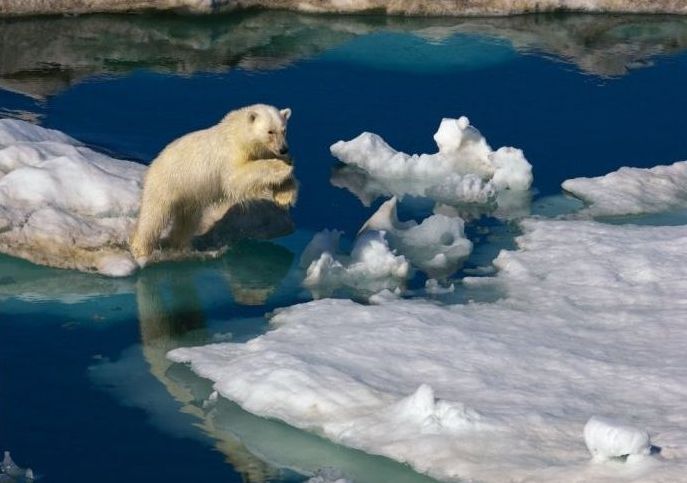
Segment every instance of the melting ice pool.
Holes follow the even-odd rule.
[[[325,228],[341,229],[344,249],[385,198],[360,199],[350,190],[335,186],[330,145],[368,131],[381,135],[393,148],[413,154],[435,151],[432,136],[441,118],[468,115],[493,146],[521,147],[534,169],[532,210],[550,217],[580,207],[559,195],[562,181],[581,176],[600,176],[625,166],[646,168],[687,158],[682,118],[687,99],[683,84],[687,68],[687,20],[672,17],[554,16],[483,20],[430,20],[301,16],[282,13],[256,13],[216,18],[192,18],[137,15],[4,21],[0,77],[0,111],[3,116],[34,120],[120,157],[149,162],[163,145],[180,134],[212,124],[228,110],[256,101],[291,107],[290,143],[303,189],[293,216],[297,231],[272,242],[242,242],[220,260],[159,265],[130,278],[117,280],[39,267],[8,257],[0,257],[0,356],[4,375],[0,395],[0,449],[10,449],[16,462],[50,481],[190,481],[198,480],[301,481],[326,466],[355,481],[420,481],[428,479],[400,463],[338,445],[280,422],[256,417],[221,397],[215,400],[210,382],[166,358],[167,351],[180,347],[252,340],[269,330],[264,314],[310,299],[299,263],[302,251],[315,233]],[[467,224],[465,230],[475,247],[463,270],[449,277],[455,291],[430,296],[459,310],[467,300],[503,304],[509,284],[460,284],[465,275],[494,275],[489,266],[501,248],[513,249],[518,226],[489,217]],[[576,444],[555,452],[562,467],[568,454],[575,465],[588,463],[582,428],[595,411],[611,412],[619,406],[602,399],[587,412],[571,407],[579,424],[552,425]],[[425,360],[410,373],[397,373],[398,394],[379,381],[358,377],[380,393],[367,402],[386,404],[414,393],[424,378],[436,380],[435,367]],[[463,421],[471,420],[472,409],[491,425],[513,416],[507,407],[500,412],[467,400],[454,386],[434,383],[435,396],[465,404]],[[312,428],[289,412],[281,418],[345,444],[375,452],[376,437],[321,424]],[[652,420],[644,408],[619,414],[663,436],[663,457],[679,459],[683,440]],[[432,213],[433,203],[408,198],[398,205],[399,218],[420,221]],[[515,367],[536,360],[566,360],[544,341],[529,357],[501,358]],[[676,214],[611,220],[684,225],[684,210]],[[396,357],[409,361],[418,356],[412,342],[423,338],[408,328]],[[503,343],[491,324],[472,344]],[[413,297],[424,297],[425,276],[419,274],[408,283]],[[457,473],[491,477],[486,464],[459,467]],[[668,374],[686,365],[666,348]],[[464,352],[465,368],[482,367],[497,383],[498,368],[487,371]],[[531,427],[547,427],[548,419],[533,409]],[[635,284],[637,273],[653,274],[635,266],[622,273]],[[561,327],[577,336],[592,333],[592,327]],[[517,339],[518,319],[502,331]],[[403,454],[388,446],[376,452],[393,457]],[[544,270],[534,275],[557,283],[555,275]],[[259,414],[270,415],[269,410],[240,400]],[[665,381],[652,365],[650,382]],[[549,412],[567,412],[557,398]],[[461,361],[460,342],[448,361]],[[422,405],[426,391],[409,401]],[[684,307],[676,307],[675,320],[684,315]],[[537,400],[531,407],[540,410],[546,401]],[[475,394],[494,394],[477,386]],[[350,366],[342,372],[360,377]]]

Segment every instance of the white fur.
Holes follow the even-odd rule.
[[[278,110],[272,106],[257,104],[231,112],[215,126],[187,134],[169,144],[152,163],[146,175],[138,221],[130,245],[132,253],[140,265],[144,265],[154,249],[158,247],[164,230],[171,224],[171,229],[168,237],[171,247],[182,250],[188,248],[193,235],[207,231],[232,205],[267,198],[284,207],[294,205],[296,198],[297,188],[290,159],[286,156],[287,148],[285,137],[287,121],[292,113],[290,109]]]

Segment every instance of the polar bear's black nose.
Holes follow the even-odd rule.
[[[284,145],[285,146],[282,146],[279,152],[282,155],[288,154],[289,150],[288,146]]]

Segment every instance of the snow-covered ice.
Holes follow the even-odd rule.
[[[397,215],[397,201],[395,197],[383,203],[380,207],[364,225],[360,232],[370,230],[383,231],[392,248],[409,260],[412,265],[426,273],[431,277],[446,277],[455,272],[463,261],[469,256],[472,249],[472,242],[465,237],[463,220],[458,217],[451,217],[440,214],[433,215],[425,219],[419,224],[412,220],[400,222]]]
[[[458,119],[444,118],[434,136],[439,151],[434,154],[409,155],[395,150],[376,134],[365,132],[351,141],[339,141],[330,147],[332,154],[345,164],[355,168],[334,176],[333,184],[351,189],[366,204],[376,197],[382,195],[427,197],[446,204],[461,205],[467,204],[496,205],[498,193],[506,191],[528,191],[532,182],[532,167],[518,148],[504,147],[494,151],[477,129],[470,125],[468,118],[464,116]]]
[[[61,132],[46,129],[23,121],[5,119],[0,121],[0,251],[41,264],[121,276],[131,273],[137,267],[127,251],[127,236],[138,209],[138,199],[145,167],[136,163],[115,159],[92,150]]]
[[[301,258],[301,266],[307,270],[303,285],[309,289],[315,297],[327,296],[339,289],[344,288],[367,295],[386,289],[399,289],[410,275],[410,265],[405,257],[398,255],[390,248],[384,232],[372,230],[365,231],[356,238],[349,257],[340,253],[339,244],[341,233],[336,230],[325,230],[316,234],[312,240],[306,247]]]
[[[562,185],[563,189],[582,200],[589,205],[579,214],[593,216],[616,216],[663,212],[687,207],[687,161],[683,161],[665,166],[658,166],[648,169],[625,167],[603,176],[592,178],[578,178],[566,180]]]
[[[280,419],[294,426],[317,433],[339,443],[410,464],[416,470],[444,480],[512,481],[679,481],[687,471],[687,415],[684,410],[687,391],[684,348],[687,343],[687,263],[687,227],[616,226],[581,220],[524,220],[517,250],[501,252],[494,262],[499,271],[495,277],[464,280],[469,287],[498,287],[507,295],[496,302],[446,306],[429,301],[376,297],[377,305],[361,305],[349,300],[324,299],[283,309],[272,318],[274,330],[245,343],[226,343],[171,351],[171,360],[189,363],[197,374],[213,381],[216,391],[257,415]],[[592,458],[585,444],[584,425],[595,415],[616,419],[647,432],[661,455],[606,461]],[[629,429],[596,418],[585,441],[608,455],[618,451],[643,452],[645,442]]]

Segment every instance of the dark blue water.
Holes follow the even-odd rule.
[[[216,20],[170,17],[103,17],[63,20],[56,41],[69,53],[54,66],[10,59],[12,49],[31,48],[24,43],[4,44],[0,79],[12,80],[0,94],[0,113],[31,118],[117,156],[149,163],[163,146],[181,134],[214,124],[229,110],[259,101],[293,109],[288,136],[303,190],[292,214],[298,231],[274,242],[247,242],[236,247],[222,260],[157,266],[134,278],[116,281],[39,267],[0,256],[0,449],[10,449],[17,463],[31,467],[47,481],[299,481],[322,466],[335,466],[358,481],[422,481],[404,466],[333,445],[285,426],[248,415],[226,401],[210,408],[202,406],[212,388],[188,371],[165,362],[165,351],[178,346],[224,340],[245,340],[266,331],[265,312],[306,299],[296,266],[300,251],[316,230],[338,227],[351,237],[379,203],[366,209],[354,195],[329,183],[334,161],[328,147],[338,139],[350,139],[364,130],[380,133],[393,147],[409,152],[434,152],[432,136],[442,117],[467,115],[495,148],[506,144],[522,148],[533,165],[537,197],[559,194],[561,181],[571,177],[600,175],[624,166],[646,167],[687,159],[684,113],[687,106],[687,54],[681,51],[686,32],[682,20],[660,19],[676,28],[647,41],[645,34],[659,19],[595,17],[584,22],[610,22],[612,33],[595,43],[570,26],[569,18],[543,17],[536,25],[544,39],[521,50],[511,23],[491,25],[487,34],[452,33],[450,21],[410,21],[392,25],[381,19],[351,20],[361,34],[342,33],[334,19],[277,14],[264,20],[249,15]],[[225,35],[254,21],[279,31],[239,53],[227,51]],[[570,29],[583,54],[576,57],[546,41],[545,30]],[[123,24],[140,32],[165,33],[169,48],[116,33]],[[0,24],[14,32],[46,29],[45,19]],[[402,216],[421,215],[417,208],[403,206]],[[499,248],[481,244],[476,253],[492,253]],[[88,49],[77,34],[88,26]],[[624,66],[641,67],[618,72],[618,57]],[[189,60],[202,59],[199,65],[182,68]],[[620,37],[615,26],[629,24]],[[427,30],[443,28],[440,38]]]

